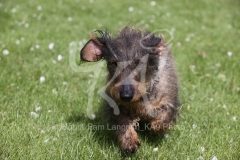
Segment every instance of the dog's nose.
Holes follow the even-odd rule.
[[[120,97],[123,101],[127,102],[129,102],[133,99],[134,93],[133,86],[129,85],[123,85],[121,88],[120,93]]]

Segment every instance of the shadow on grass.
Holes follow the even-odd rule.
[[[103,143],[108,144],[106,145],[111,146],[113,143],[115,147],[116,145],[117,147],[117,142],[116,137],[112,131],[108,129],[109,127],[107,124],[105,119],[104,118],[104,117],[99,116],[94,119],[93,120],[89,118],[84,114],[78,115],[71,115],[71,116],[67,118],[66,122],[69,123],[79,123],[84,124],[87,128],[87,129],[91,130],[94,135],[95,141],[101,145],[101,147]],[[99,115],[98,113],[97,115]]]
[[[116,135],[115,134],[114,130],[111,130],[110,126],[108,124],[105,119],[107,117],[103,115],[101,116],[102,113],[101,112],[96,115],[100,115],[96,118],[94,120],[90,119],[85,115],[84,114],[80,115],[73,115],[69,117],[68,116],[67,123],[79,123],[84,124],[88,127],[90,123],[91,130],[94,135],[95,140],[94,141],[98,143],[100,146],[104,146],[107,148],[106,149],[111,147],[112,146],[115,148],[119,148]],[[150,148],[154,148],[162,144],[164,139],[164,135],[163,134],[159,135],[152,135],[147,131],[142,130],[141,131],[142,125],[144,129],[144,123],[140,123],[140,130],[137,131],[140,139],[143,143],[147,143]],[[137,156],[137,152],[136,154],[127,154],[119,150],[119,154],[121,154],[122,158],[126,158],[131,157],[133,158]],[[141,150],[141,147],[138,149]]]

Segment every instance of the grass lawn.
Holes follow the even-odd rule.
[[[195,1],[185,0],[175,1],[171,0],[155,1],[132,1],[74,0],[70,1],[56,0],[48,1],[0,0],[0,160],[57,159],[100,159],[147,159],[151,160],[164,159],[208,159],[213,160],[240,159],[240,59],[240,2],[236,0]],[[92,125],[102,125],[101,102],[101,96],[97,93],[105,84],[106,71],[104,62],[98,62],[92,72],[87,72],[84,66],[76,67],[79,60],[79,52],[84,43],[89,39],[89,33],[97,29],[108,29],[114,33],[128,24],[140,28],[145,28],[150,31],[161,30],[167,40],[172,38],[171,44],[180,78],[180,95],[182,106],[181,113],[175,127],[161,138],[150,137],[140,133],[141,146],[136,154],[129,156],[122,154],[111,131],[93,129]],[[91,106],[87,105],[90,94],[94,94]],[[89,117],[91,108],[96,117],[93,121]],[[91,92],[91,86],[95,88]]]

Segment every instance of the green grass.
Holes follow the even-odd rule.
[[[240,62],[240,13],[239,8],[240,4],[238,0],[198,1],[183,0],[179,1],[164,0],[151,7],[151,1],[106,1],[100,0],[46,1],[42,0],[34,1],[13,0],[9,1],[0,0],[0,159],[14,160],[19,159],[57,159],[148,159],[152,160],[159,159],[212,159],[215,155],[218,160],[225,159],[240,159],[240,127],[239,123],[240,115]],[[96,115],[96,120],[89,119],[87,115],[88,89],[94,81],[93,73],[76,72],[70,67],[69,58],[69,43],[74,42],[85,42],[89,37],[89,33],[96,29],[108,29],[114,33],[128,24],[152,31],[160,29],[166,29],[173,32],[172,48],[177,64],[180,80],[182,110],[176,126],[168,134],[168,138],[159,139],[140,134],[142,146],[137,153],[129,157],[121,154],[114,136],[108,131],[98,131],[89,129],[89,124],[103,124],[100,111],[101,98],[96,92],[104,85],[106,72],[103,68],[97,81],[93,103],[93,109]],[[40,83],[40,76],[46,77],[45,82]],[[53,42],[55,47],[50,50],[48,46]],[[56,60],[59,54],[64,58],[60,61]],[[131,5],[135,9],[131,12],[127,11]],[[169,39],[169,35],[165,31],[164,35]],[[81,47],[81,43],[78,47],[77,55]],[[232,56],[228,56],[227,52],[232,52]],[[39,116],[34,118],[34,112]],[[158,146],[158,151],[152,151]],[[8,51],[8,55],[2,54]]]

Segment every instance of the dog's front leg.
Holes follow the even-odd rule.
[[[121,115],[120,114],[117,118],[117,122],[116,125],[117,129],[116,131],[118,138],[119,143],[122,150],[127,152],[128,153],[135,153],[139,147],[140,146],[140,142],[138,138],[137,132],[135,130],[135,125],[136,125],[134,121],[129,119],[128,117]]]

